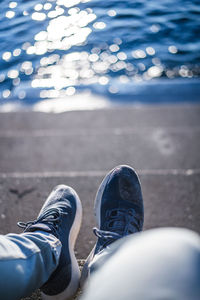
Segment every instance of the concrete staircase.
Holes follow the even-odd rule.
[[[70,112],[60,114],[28,113],[14,113],[0,114],[0,189],[1,193],[0,202],[1,206],[0,215],[0,233],[20,232],[16,226],[18,220],[26,221],[34,219],[45,199],[55,185],[62,183],[72,186],[78,193],[82,201],[83,207],[83,223],[76,247],[77,258],[85,258],[90,251],[95,241],[92,231],[95,221],[93,215],[93,201],[98,187],[107,171],[119,164],[128,164],[134,167],[138,172],[142,183],[145,209],[145,220],[144,229],[166,226],[181,226],[200,232],[200,106],[196,105],[169,106],[150,106],[115,108],[105,110]],[[39,299],[37,294],[30,299]]]

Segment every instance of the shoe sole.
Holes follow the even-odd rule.
[[[69,299],[74,296],[78,289],[79,285],[80,275],[80,271],[76,257],[75,258],[74,247],[80,228],[82,219],[82,207],[81,202],[77,193],[73,190],[74,196],[75,194],[76,204],[76,209],[77,207],[75,218],[69,234],[69,242],[68,242],[72,268],[71,273],[72,275],[70,283],[64,291],[56,295],[47,295],[42,292],[41,291],[42,299],[45,300],[65,300]]]
[[[97,192],[94,204],[94,213],[96,220],[96,222],[99,229],[101,225],[100,219],[101,211],[101,202],[103,194],[104,191],[107,184],[110,179],[111,176],[116,169],[117,167],[113,169],[106,175],[106,176],[103,180],[99,187],[98,191]]]
[[[106,185],[112,174],[112,173],[116,168],[112,170],[111,170],[103,180],[102,183],[101,183],[96,195],[94,205],[94,214],[96,218],[96,222],[99,229],[100,227],[100,216],[101,198]],[[91,261],[93,258],[96,245],[95,243],[95,245],[87,258],[82,270],[81,274],[80,285],[80,286],[82,289],[85,284],[87,279],[90,275],[89,269],[89,265]]]

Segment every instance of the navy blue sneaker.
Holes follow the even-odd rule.
[[[128,166],[123,165],[115,168],[106,175],[97,192],[95,202],[94,211],[98,228],[94,228],[94,232],[98,239],[96,244],[87,259],[82,271],[81,278],[81,287],[83,285],[90,272],[89,266],[96,254],[100,253],[102,251],[109,245],[118,239],[137,232],[142,231],[144,217],[143,200],[140,182],[138,177],[134,169]]]
[[[38,230],[48,232],[56,236],[62,242],[62,247],[58,266],[44,285],[40,288],[42,292],[42,299],[48,299],[65,300],[71,298],[76,292],[79,285],[80,273],[77,261],[74,252],[74,246],[80,228],[82,216],[82,206],[79,197],[73,189],[64,185],[60,185],[54,188],[54,189],[45,202],[36,220],[25,223],[19,222],[18,226],[25,228],[24,232],[32,232]]]

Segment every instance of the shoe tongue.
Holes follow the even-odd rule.
[[[33,232],[31,231],[41,230],[47,232],[52,232],[51,228],[46,224],[42,223],[39,223],[31,225],[28,229],[24,231],[31,232],[29,231]]]

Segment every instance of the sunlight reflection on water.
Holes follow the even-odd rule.
[[[103,95],[107,93],[111,95],[120,94],[122,85],[127,85],[127,94],[131,83],[150,81],[155,78],[166,78],[170,80],[174,78],[198,78],[200,73],[199,60],[199,42],[195,40],[195,36],[198,32],[198,18],[200,11],[195,1],[187,2],[185,9],[178,0],[176,9],[171,9],[167,0],[160,4],[154,1],[148,2],[136,0],[133,4],[131,1],[103,3],[99,1],[81,0],[54,0],[26,3],[22,0],[17,2],[5,1],[5,6],[0,14],[2,19],[1,27],[6,28],[4,22],[9,22],[10,35],[8,40],[5,36],[6,30],[2,31],[1,35],[5,40],[2,47],[0,62],[1,66],[0,77],[1,88],[0,93],[0,98],[7,99],[28,99],[32,97],[41,99],[66,97],[76,94],[78,90],[96,90]],[[180,40],[176,40],[177,36],[181,32]],[[182,32],[187,24],[188,31]],[[11,46],[9,38],[14,38]],[[15,35],[19,38],[14,39]]]

